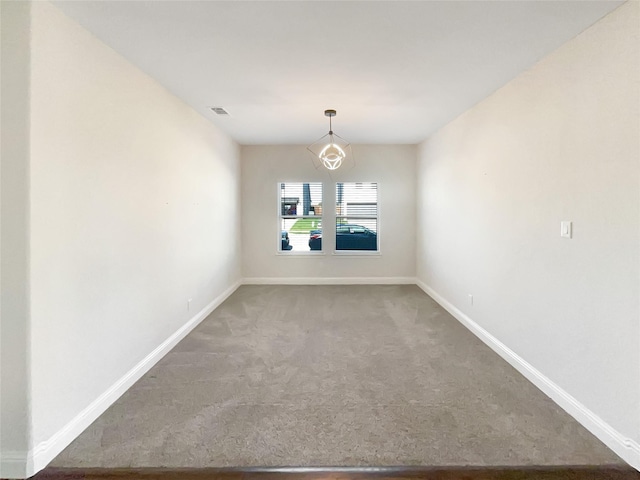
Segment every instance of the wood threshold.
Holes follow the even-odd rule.
[[[59,468],[49,467],[32,477],[35,480],[126,480],[132,479],[155,480],[274,480],[363,480],[367,479],[386,480],[551,480],[640,480],[640,473],[633,468],[617,465],[604,465],[602,466],[540,466],[436,467],[325,467],[297,468],[293,467],[271,468]]]

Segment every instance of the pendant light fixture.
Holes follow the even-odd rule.
[[[306,148],[314,157],[314,165],[318,168],[322,166],[331,171],[336,170],[341,167],[348,157],[353,157],[350,144],[341,137],[333,132],[332,127],[332,118],[336,116],[336,110],[330,109],[324,111],[325,116],[329,117],[330,125],[329,132],[311,145]]]

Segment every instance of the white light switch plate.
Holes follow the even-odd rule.
[[[572,222],[570,221],[561,221],[561,237],[568,238],[572,238]]]

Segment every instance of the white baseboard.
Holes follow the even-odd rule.
[[[416,284],[416,277],[249,277],[243,279],[243,284],[248,285],[350,285],[375,284],[379,285],[386,284]]]
[[[422,281],[417,280],[416,284],[488,346],[510,364],[599,439],[619,456],[636,469],[640,470],[640,445],[632,439],[625,437],[559,386],[514,352],[440,295]]]
[[[24,472],[29,476],[33,475],[42,469],[64,449],[139,379],[147,372],[180,341],[240,286],[242,282],[238,281],[223,292],[135,366],[66,425],[47,440],[40,443],[26,457],[23,455],[10,460],[5,464],[5,455],[2,456],[2,467],[3,475],[10,474],[3,478],[24,478]],[[21,464],[17,465],[16,460],[20,460]],[[10,475],[13,471],[17,475]]]

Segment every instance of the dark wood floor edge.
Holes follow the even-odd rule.
[[[629,466],[616,464],[610,465],[501,466],[430,466],[342,467],[246,467],[224,468],[65,468],[48,467],[31,478],[35,480],[640,480],[640,472]]]
[[[219,468],[218,471],[225,471],[257,473],[261,472],[270,473],[377,473],[387,473],[428,472],[435,471],[465,471],[486,470],[503,471],[507,470],[528,471],[584,470],[611,470],[636,471],[632,466],[617,464],[603,464],[601,465],[485,465],[459,465],[425,466],[421,465],[397,466],[368,466],[346,467],[334,466],[290,467],[237,467]]]
[[[612,464],[599,465],[525,465],[481,466],[475,465],[453,466],[387,466],[333,467],[325,466],[303,467],[231,467],[179,468],[157,467],[125,468],[72,468],[50,467],[46,468],[34,476],[33,480],[60,479],[79,479],[90,478],[95,479],[122,478],[210,478],[231,479],[268,477],[273,478],[281,477],[289,479],[309,479],[322,477],[331,478],[433,478],[456,478],[456,474],[470,479],[477,478],[550,478],[549,475],[558,475],[564,478],[581,478],[584,474],[592,478],[621,478],[640,479],[640,472],[628,465]]]
[[[246,472],[255,473],[259,472],[272,473],[323,473],[327,472],[366,473],[372,472],[395,473],[401,473],[411,471],[458,470],[558,470],[564,469],[583,470],[591,470],[595,469],[604,470],[625,470],[636,471],[632,466],[620,464],[557,464],[552,465],[434,465],[364,466],[307,466],[303,467],[277,466],[231,467],[47,467],[46,471],[90,471],[94,472],[105,471],[188,471],[237,472]]]

